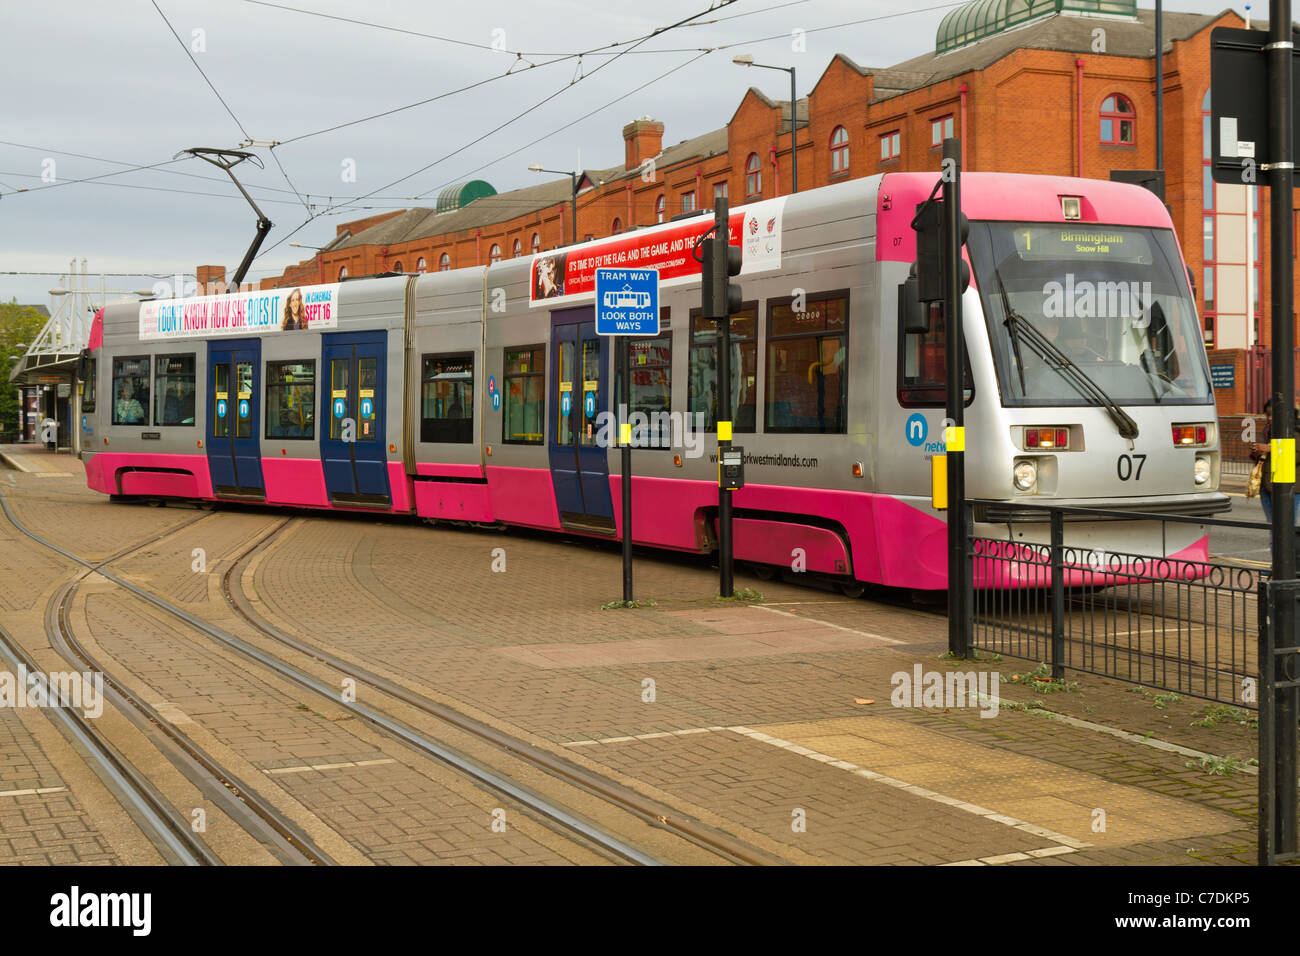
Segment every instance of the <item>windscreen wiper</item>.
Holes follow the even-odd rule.
[[[1115,424],[1121,437],[1131,440],[1139,435],[1137,423],[1105,393],[1076,363],[1022,316],[1008,307],[1005,324],[1014,339],[1023,336],[1027,344],[1051,367],[1076,388],[1081,394],[1103,406]]]
[[[994,274],[998,281],[1002,301],[1004,308],[1004,313],[1008,316],[1008,320],[1004,323],[1007,327],[1015,358],[1022,394],[1026,391],[1023,360],[1016,326],[1010,322],[1010,316],[1021,318],[1012,307],[999,269],[995,267]]]

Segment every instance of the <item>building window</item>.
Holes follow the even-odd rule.
[[[611,229],[611,235],[617,235],[622,233],[622,223],[620,218],[616,217],[613,221]]]
[[[681,212],[686,213],[693,212],[696,208],[696,195],[694,191],[688,191],[682,194],[681,203]]]
[[[443,443],[473,443],[473,355],[469,353],[423,356],[421,411],[421,441]]]
[[[86,413],[94,412],[96,405],[96,388],[98,359],[94,356],[90,356],[87,361],[86,372],[82,393],[81,410]]]
[[[716,431],[720,399],[718,380],[719,368],[719,349],[717,320],[704,318],[698,309],[691,313],[691,333],[688,372],[688,410],[692,427],[702,413],[705,430]],[[730,318],[730,338],[731,409],[734,432],[754,432],[756,420],[757,369],[756,328],[757,304],[749,303]]]
[[[341,281],[348,276],[348,270],[345,264],[344,266],[341,266],[338,272],[338,280]]]
[[[713,184],[713,196],[715,203],[718,198],[728,198],[729,193],[728,182],[722,181]]]
[[[545,377],[545,346],[538,345],[520,349],[506,350],[503,377],[504,405],[502,441],[508,443],[541,444],[543,440]]]
[[[512,250],[512,258],[518,258],[522,252],[522,242],[517,238],[513,241]]]
[[[655,209],[657,222],[663,223],[664,219],[666,204],[665,196],[661,194],[656,198]]]
[[[541,242],[539,233],[533,233],[531,241],[531,250],[533,254],[538,254],[541,250]]]
[[[766,373],[767,397],[765,412],[765,430],[775,432],[846,433],[847,378],[847,328],[850,302],[846,293],[813,300],[810,296],[801,312],[793,308],[794,300],[769,301]]]
[[[420,257],[417,261],[417,272],[421,274],[427,272],[427,266],[426,261],[424,257]]]
[[[931,120],[932,138],[932,146],[940,146],[945,138],[951,138],[954,134],[954,118],[952,114]]]
[[[396,260],[393,267],[393,272],[400,273],[404,272],[401,260]]]
[[[840,125],[833,132],[830,139],[831,161],[831,174],[847,172],[849,168],[849,137],[846,129]]]
[[[629,413],[632,417],[632,448],[672,448],[672,429],[669,416],[671,387],[671,332],[666,331],[654,338],[633,338],[629,339],[630,397]],[[661,312],[661,330],[668,326],[668,309]],[[622,395],[621,377],[615,376],[615,395]],[[637,412],[644,416],[644,421],[635,417]]]
[[[1135,145],[1135,112],[1131,102],[1125,97],[1119,94],[1112,94],[1103,101],[1100,116],[1100,142],[1104,145]]]
[[[881,162],[899,158],[901,154],[901,131],[893,131],[880,136],[881,158]]]
[[[150,359],[146,357],[114,358],[113,363],[113,407],[112,424],[117,425],[147,424],[146,411],[149,405],[150,377]]]
[[[449,254],[444,253],[440,255],[439,264],[439,271],[449,271],[451,268],[451,262]]]
[[[314,439],[315,389],[315,360],[310,360],[268,362],[266,368],[266,437],[287,440]]]
[[[757,153],[751,153],[746,162],[746,197],[755,197],[760,196],[762,191],[761,172],[761,163]]]
[[[495,243],[490,247],[489,256],[489,263],[494,264],[499,263],[501,259],[501,249],[500,245]]]
[[[193,425],[195,404],[195,354],[183,355],[165,355],[156,357],[154,394],[155,398],[154,425]]]

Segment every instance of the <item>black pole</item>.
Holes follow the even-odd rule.
[[[1291,100],[1293,67],[1292,0],[1270,0],[1268,57],[1269,111],[1269,140],[1273,154],[1261,169],[1269,172],[1272,276],[1272,440],[1294,440],[1294,378],[1295,342],[1293,307],[1292,234],[1291,230],[1294,150],[1292,141]],[[1279,853],[1291,853],[1297,850],[1297,689],[1285,688],[1277,693],[1275,753],[1278,798],[1274,823]],[[1273,582],[1292,581],[1296,576],[1294,508],[1294,442],[1286,446],[1273,445],[1270,464],[1273,469]],[[1296,647],[1295,610],[1284,589],[1271,589],[1277,600],[1274,609],[1277,649]],[[1277,662],[1260,660],[1262,665],[1274,667],[1279,681],[1290,680],[1295,658],[1284,654]]]
[[[575,171],[571,176],[572,185],[571,198],[571,244],[577,245],[577,209],[578,175]]]
[[[953,441],[945,434],[947,463],[948,515],[949,649],[955,656],[964,657],[968,654],[971,629],[969,579],[971,575],[966,558],[966,513],[964,479],[964,340],[962,314],[960,208],[961,149],[959,138],[946,138],[943,143],[943,175],[944,311],[946,338],[946,416],[954,428]]]
[[[730,317],[727,305],[727,247],[729,243],[728,200],[719,196],[715,201],[715,230],[711,245],[706,247],[704,287],[705,314],[716,319],[718,326],[719,357],[718,372],[719,408],[717,425],[719,470],[727,450],[731,447],[732,429],[730,339]],[[720,596],[726,598],[734,595],[732,523],[732,490],[723,487],[719,480],[719,554]]]
[[[1164,145],[1163,128],[1164,106],[1163,67],[1163,35],[1162,0],[1155,0],[1155,62],[1156,154],[1156,170],[1164,170]]]
[[[792,66],[790,70],[791,78],[791,155],[791,193],[798,193],[797,170],[797,141],[796,137],[797,119],[796,70]]]
[[[620,437],[621,442],[622,540],[623,580],[623,599],[625,603],[633,601],[632,538],[632,512],[630,418],[630,338],[622,335],[619,357],[621,385],[620,403],[623,421]]]

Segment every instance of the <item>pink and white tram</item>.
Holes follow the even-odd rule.
[[[633,530],[638,544],[698,553],[715,547],[717,348],[715,325],[699,315],[700,282],[692,244],[710,223],[702,216],[483,267],[299,288],[110,306],[94,322],[81,407],[82,451],[90,488],[113,496],[262,502],[269,505],[411,514],[456,522],[516,525],[603,537],[620,535],[620,476],[610,419],[616,382],[613,347],[594,330],[594,269],[620,265],[658,268],[661,276],[661,335],[632,340]],[[966,294],[968,494],[1006,504],[976,513],[978,534],[1032,544],[1046,540],[1046,526],[1008,519],[1019,500],[1200,516],[1222,510],[1216,408],[1188,276],[1165,208],[1150,192],[1127,184],[1064,178],[971,172],[962,181],[973,281]],[[747,485],[734,495],[736,559],[784,567],[801,548],[808,571],[831,576],[851,591],[865,581],[926,590],[946,587],[945,516],[930,507],[930,457],[942,451],[944,337],[941,317],[919,334],[899,326],[899,289],[916,254],[911,218],[934,186],[935,174],[897,174],[860,179],[733,209],[730,241],[743,249],[744,307],[731,321],[733,440],[745,448]],[[1066,544],[1134,553],[1205,557],[1204,526],[1070,521]],[[1098,385],[1138,426],[1135,439],[1120,435],[1113,414],[1078,388],[1077,371]],[[1026,322],[1058,346],[1050,356],[1033,349]]]

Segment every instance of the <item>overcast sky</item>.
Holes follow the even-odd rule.
[[[502,191],[542,181],[528,166],[605,168],[623,161],[622,125],[646,113],[666,123],[666,145],[723,126],[751,84],[774,98],[788,97],[788,77],[778,72],[734,66],[732,56],[751,51],[760,62],[798,67],[799,94],[805,96],[834,53],[843,52],[864,66],[888,66],[933,49],[936,29],[952,0],[741,0],[650,40],[614,61],[608,54],[548,61],[638,37],[718,5],[719,0],[599,3],[553,0],[472,3],[419,0],[155,0],[122,0],[61,0],[60,4],[6,3],[0,16],[5,55],[0,60],[0,271],[65,271],[70,258],[87,258],[90,272],[139,273],[107,280],[110,289],[148,288],[150,273],[192,272],[196,264],[221,264],[233,271],[253,236],[255,216],[224,174],[194,158],[84,183],[71,181],[167,162],[186,146],[236,147],[246,138],[284,143],[275,150],[288,182],[266,148],[255,148],[266,169],[246,163],[236,171],[275,226],[248,278],[266,277],[311,254],[287,242],[324,245],[339,223],[389,209],[432,204],[443,185],[480,177]],[[45,304],[56,277],[0,275],[0,299]],[[304,136],[487,80],[491,82],[383,118]],[[1226,0],[1171,0],[1169,10],[1214,14],[1229,6]],[[461,41],[457,43],[283,9],[290,7]],[[807,31],[805,52],[793,52],[790,35],[797,28]],[[701,48],[729,47],[700,56]]]

